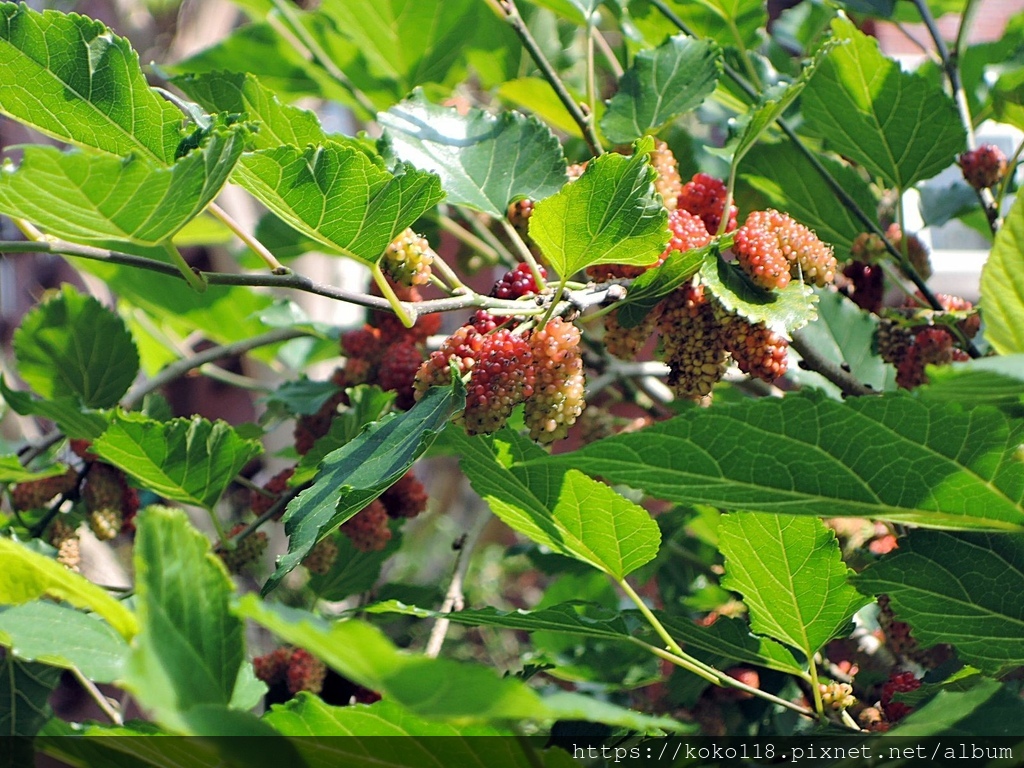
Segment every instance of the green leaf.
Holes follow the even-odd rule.
[[[1019,743],[1019,724],[1024,716],[1024,704],[1012,686],[974,674],[973,685],[963,684],[962,688],[952,684],[944,687],[929,701],[904,718],[890,732],[891,736],[900,737],[940,736],[945,737],[997,736],[1016,737],[1014,741]],[[955,748],[949,743],[943,745],[943,757],[957,759],[972,753],[959,741]]]
[[[432,104],[418,90],[411,98],[378,115],[388,147],[398,158],[414,167],[438,174],[448,202],[484,211],[497,218],[504,217],[511,202],[520,198],[543,199],[557,192],[566,183],[565,160],[560,144],[549,128],[536,119],[513,112],[501,112],[497,117],[475,107],[465,114]]]
[[[927,369],[928,383],[914,391],[917,396],[924,399],[959,403],[968,408],[984,405],[992,405],[1006,409],[1009,414],[1019,417],[1024,416],[1024,354],[986,357],[945,366],[931,366]]]
[[[768,638],[755,636],[750,633],[750,628],[744,620],[720,617],[710,626],[701,626],[689,618],[667,615],[662,612],[657,614],[659,619],[673,638],[684,646],[699,649],[709,654],[790,674],[804,675],[804,667],[796,661],[791,651],[785,646]]]
[[[402,476],[419,456],[426,450],[454,413],[464,408],[465,388],[457,378],[451,387],[432,387],[413,408],[403,414],[377,422],[353,440],[325,457],[313,485],[294,498],[288,505],[284,520],[285,530],[289,537],[289,553],[279,558],[276,570],[263,587],[264,595],[275,588],[283,577],[301,563],[316,543],[375,499]]]
[[[638,53],[631,67],[620,80],[617,92],[608,103],[608,108],[601,122],[602,133],[612,142],[625,143],[657,130],[671,120],[696,108],[714,91],[722,70],[722,51],[714,42],[677,35],[668,39],[656,49]]]
[[[993,676],[1024,663],[1024,542],[1022,535],[956,534],[940,531],[912,531],[907,537],[900,539],[899,548],[854,578],[854,584],[867,595],[887,594],[896,615],[911,626],[914,636],[923,646],[951,642],[956,648],[960,659]]]
[[[251,149],[267,149],[287,144],[299,147],[322,144],[327,138],[316,115],[312,112],[282,103],[274,92],[260,83],[252,73],[221,73],[187,74],[173,78],[172,82],[205,109],[212,112],[240,113],[258,125],[258,130],[252,136]]]
[[[15,750],[19,749],[20,744],[9,737],[30,737],[35,735],[52,714],[47,701],[60,679],[61,672],[59,668],[21,661],[6,654],[0,661],[0,736]],[[8,753],[7,759],[11,759],[10,765],[27,765],[35,763],[31,756],[27,762],[15,762],[13,754]]]
[[[763,322],[777,332],[787,336],[815,319],[818,296],[811,288],[800,280],[793,280],[782,290],[768,291],[754,284],[735,264],[725,262],[716,247],[706,251],[704,264],[700,270],[701,281],[726,309],[747,318],[753,323]]]
[[[247,595],[238,602],[237,612],[263,626],[287,642],[304,648],[349,680],[381,693],[384,699],[396,703],[416,716],[466,723],[477,721],[527,719],[574,719],[605,723],[643,731],[659,728],[675,731],[686,727],[674,720],[644,716],[582,695],[561,693],[543,698],[517,678],[499,677],[488,667],[441,658],[431,659],[398,650],[378,628],[360,621],[350,620],[328,624],[309,613],[261,602],[255,595]]]
[[[570,468],[563,472],[551,472],[544,466],[524,468],[515,465],[547,454],[523,437],[508,429],[488,438],[456,438],[462,457],[460,465],[477,493],[487,502],[493,512],[512,528],[558,553],[584,562],[619,580],[655,557],[660,543],[660,530],[647,511],[618,494],[610,488]]]
[[[859,31],[848,19],[837,19],[832,22],[834,38],[844,42],[825,58],[803,95],[802,108],[808,129],[825,139],[827,145],[840,154],[862,165],[873,175],[880,177],[888,187],[905,191],[918,181],[929,178],[949,166],[965,145],[965,133],[951,98],[937,85],[916,74],[903,72],[898,63],[882,54],[876,41]]]
[[[536,116],[552,128],[575,138],[582,139],[583,135],[579,126],[565,107],[548,81],[540,77],[523,77],[509,80],[500,84],[496,92],[502,100]],[[598,113],[603,105],[598,105]]]
[[[103,408],[115,405],[134,380],[139,370],[139,357],[131,336],[120,317],[90,296],[80,293],[66,283],[61,293],[38,305],[25,316],[14,336],[14,347],[20,377],[42,396],[49,399],[75,395],[85,406]]]
[[[9,388],[1,375],[0,378],[0,394],[13,411],[21,415],[36,415],[54,421],[66,436],[73,439],[93,439],[99,436],[106,428],[108,421],[105,415],[95,411],[83,410],[78,397],[65,397],[54,399],[35,399],[29,393],[16,391]]]
[[[330,706],[318,697],[304,692],[283,705],[275,705],[262,719],[284,736],[351,737],[471,737],[509,735],[509,732],[478,725],[458,726],[426,720],[416,716],[392,701],[382,700],[370,705]],[[435,742],[433,746],[447,747],[443,753],[428,751],[425,744],[409,738],[404,749],[398,745],[400,752],[408,750],[407,756],[397,754],[389,759],[389,765],[422,765],[437,761],[445,765],[461,765],[481,759],[469,743],[454,739]],[[366,743],[354,740],[332,741],[328,749],[314,743],[307,745],[306,759],[314,758],[310,765],[322,764],[330,758],[329,764],[337,765],[340,755],[348,753],[349,759],[366,758]],[[350,751],[345,750],[344,743],[351,743]]]
[[[366,552],[356,549],[349,537],[339,532],[335,532],[332,537],[338,548],[338,554],[330,571],[325,574],[311,574],[308,588],[322,600],[337,601],[365,592],[374,587],[380,577],[383,563],[397,551],[401,544],[401,533],[392,529],[392,536],[382,550]]]
[[[151,256],[153,247],[167,240],[198,214],[217,196],[241,155],[244,142],[242,129],[214,128],[204,144],[167,167],[140,156],[122,158],[74,150],[64,153],[52,147],[26,146],[19,168],[6,163],[0,172],[0,212],[32,222],[51,234],[68,240]]]
[[[983,268],[981,277],[982,311],[985,324],[985,336],[993,348],[1001,354],[1024,353],[1024,197],[1019,195],[996,236],[991,253]]]
[[[766,197],[771,206],[788,214],[812,230],[825,242],[834,246],[840,255],[849,251],[857,235],[866,230],[864,226],[835,195],[802,152],[797,149],[790,140],[774,144],[760,143],[747,157],[740,174],[745,181]],[[855,201],[861,209],[877,222],[876,211],[877,203],[866,181],[851,167],[827,156],[818,155],[817,159]]]
[[[140,631],[130,659],[125,684],[147,710],[154,712],[157,721],[177,730],[183,729],[189,709],[203,705],[229,705],[244,654],[242,622],[228,611],[233,585],[222,563],[210,552],[208,540],[191,526],[183,510],[152,506],[139,513],[134,555],[136,594]]]
[[[742,51],[758,47],[768,20],[766,4],[760,0],[666,0],[666,4],[698,37],[713,39],[721,45],[736,48]],[[666,35],[678,33],[678,28],[666,19],[647,0],[631,0],[628,4],[631,19],[643,32],[649,42],[657,45]]]
[[[618,305],[617,316],[620,324],[627,329],[639,325],[651,310],[664,298],[692,278],[704,263],[708,255],[715,246],[710,245],[703,248],[690,250],[685,252],[673,251],[662,265],[645,272],[635,279],[630,286],[625,300]]]
[[[28,661],[35,661],[67,669],[76,668],[88,679],[102,683],[113,682],[121,678],[129,648],[124,639],[107,623],[73,609],[43,601],[35,601],[0,611],[0,645],[6,646],[15,657]]]
[[[883,360],[874,351],[874,339],[878,324],[877,316],[862,311],[851,301],[840,293],[821,290],[817,307],[819,318],[802,330],[802,339],[817,352],[836,365],[847,365],[851,375],[878,392],[895,389],[895,368]],[[819,386],[839,396],[839,389],[823,378],[815,377],[818,383],[811,382],[813,386]],[[809,377],[806,371],[795,371],[800,381]]]
[[[613,263],[645,266],[657,261],[668,240],[667,215],[653,188],[654,170],[648,161],[648,154],[654,148],[653,139],[645,138],[636,143],[632,157],[609,153],[590,161],[583,175],[556,194],[536,204],[529,223],[529,233],[546,258],[564,278],[591,265]]]
[[[1001,122],[1012,125],[1019,129],[1024,131],[1024,85],[1024,68],[1016,68],[1001,74],[992,89],[992,99],[995,116]]]
[[[229,425],[223,421],[211,422],[200,417],[174,419],[168,422],[159,422],[140,414],[119,412],[114,415],[106,432],[94,442],[92,451],[139,481],[143,486],[165,498],[211,509],[244,465],[263,450],[258,440],[244,439]]]
[[[991,408],[965,412],[954,405],[918,402],[905,395],[857,398],[842,403],[817,397],[793,396],[690,410],[675,418],[638,431],[606,438],[571,453],[529,461],[540,469],[573,467],[595,476],[643,490],[657,497],[687,504],[705,504],[729,510],[749,510],[828,517],[843,516],[867,517],[930,527],[1011,531],[1024,529],[1024,463],[1014,456],[1024,438],[1024,425]]]
[[[591,22],[598,7],[602,0],[532,0],[532,4],[548,9],[580,26],[586,26]]]
[[[6,73],[0,85],[0,112],[57,139],[119,155],[137,154],[163,164],[172,163],[180,141],[181,112],[149,87],[139,66],[138,56],[126,40],[113,34],[104,24],[79,15],[47,11],[39,14],[22,3],[0,3],[0,69]]]
[[[24,546],[8,539],[0,539],[0,560],[5,565],[0,570],[0,605],[21,605],[44,597],[65,602],[73,606],[91,610],[104,619],[126,640],[130,640],[138,631],[138,623],[133,613],[102,589],[52,559],[36,553]]]
[[[38,470],[29,469],[22,465],[18,455],[0,455],[0,484],[14,483],[31,481],[64,474],[68,468],[64,465],[60,464],[54,464]]]
[[[380,167],[361,150],[352,146],[329,142],[322,146],[301,149],[287,145],[244,155],[235,174],[236,180],[289,225],[333,250],[371,264],[376,263],[390,242],[428,210],[443,199],[439,179],[432,174],[398,165],[392,173]]]
[[[733,513],[722,518],[718,528],[720,547],[726,559],[722,586],[741,594],[748,607],[753,631],[774,638],[800,650],[806,658],[811,658],[828,641],[844,630],[855,612],[868,601],[846,582],[851,573],[844,563],[834,532],[815,517],[748,513]]]

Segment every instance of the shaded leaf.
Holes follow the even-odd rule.
[[[929,178],[950,165],[955,157],[965,147],[965,133],[951,98],[938,86],[918,74],[903,72],[898,63],[882,54],[876,41],[859,31],[848,19],[837,19],[832,22],[833,38],[843,42],[825,58],[803,95],[802,108],[808,129],[823,137],[829,147],[863,166],[872,174],[881,178],[887,186],[905,191],[918,181]]]
[[[8,655],[0,659],[0,735],[13,751],[4,755],[5,759],[11,759],[11,765],[28,765],[34,762],[30,753],[21,755],[21,759],[28,758],[27,762],[15,762],[15,756],[25,745],[12,740],[8,737],[30,737],[35,735],[51,715],[48,699],[59,681],[61,673],[59,668],[19,660]]]
[[[634,280],[630,286],[625,300],[618,305],[617,314],[619,323],[627,329],[639,325],[651,310],[665,297],[687,282],[701,267],[715,246],[710,245],[703,248],[686,251],[673,251],[662,265],[645,272]]]
[[[350,145],[329,142],[321,146],[303,148],[285,146],[248,153],[242,158],[235,175],[236,180],[290,226],[333,250],[371,264],[376,262],[393,239],[443,198],[438,177],[400,165],[392,173],[380,167],[360,149]]]
[[[925,647],[940,643],[952,643],[962,660],[993,676],[1024,663],[1024,542],[1023,535],[954,534],[946,531],[913,531],[900,541],[898,548],[854,578],[854,584],[867,595],[887,594],[896,615],[911,626],[915,638]]]
[[[992,405],[1003,408],[1016,417],[1024,416],[1024,354],[986,357],[946,366],[930,366],[927,371],[928,382],[914,391],[917,396],[924,399],[959,403],[968,408],[984,405]]]
[[[374,587],[380,576],[383,563],[397,551],[401,544],[401,533],[393,530],[392,535],[383,549],[378,551],[363,552],[355,548],[349,537],[337,531],[331,536],[338,548],[338,554],[332,567],[326,574],[310,574],[309,587],[318,598],[331,601],[339,601],[351,596],[365,592]]]
[[[680,503],[705,504],[729,510],[750,510],[829,517],[857,516],[935,527],[1010,531],[1024,528],[1024,464],[1014,456],[1024,438],[1024,425],[992,409],[963,410],[946,404],[918,402],[905,395],[851,399],[842,403],[817,397],[794,396],[695,409],[665,422],[632,433],[606,438],[571,453],[528,461],[541,467],[570,467]],[[772,452],[764,452],[765,440],[770,440]]]
[[[3,563],[0,573],[0,605],[19,605],[38,600],[44,597],[65,602],[76,607],[91,610],[104,619],[126,640],[130,640],[138,631],[138,623],[133,613],[102,589],[52,559],[31,551],[25,546],[8,539],[0,539],[0,559]]]
[[[648,161],[648,154],[653,148],[653,139],[647,138],[636,142],[631,158],[612,153],[591,160],[582,176],[556,194],[537,203],[529,222],[529,234],[563,279],[588,266],[606,263],[649,265],[657,260],[668,240],[667,213],[653,189],[654,170]]]
[[[25,315],[13,339],[20,377],[46,399],[75,396],[87,407],[103,408],[115,405],[134,380],[138,372],[139,358],[135,345],[121,318],[90,296],[77,292],[72,286],[65,284],[61,293],[38,305]]]
[[[52,147],[26,146],[20,166],[15,168],[8,162],[0,172],[0,212],[32,222],[51,234],[76,242],[152,256],[152,247],[167,240],[198,214],[216,197],[241,155],[244,141],[242,130],[214,128],[202,146],[188,153],[169,167],[140,156],[124,158],[76,151],[63,153]]]
[[[816,517],[749,513],[733,513],[722,518],[718,528],[720,547],[726,559],[722,586],[741,594],[750,611],[751,628],[754,632],[774,638],[800,650],[806,658],[811,658],[827,642],[846,628],[855,612],[867,602],[847,581],[851,572],[843,562],[835,533]]]
[[[900,721],[889,733],[893,736],[932,736],[955,737],[990,736],[1016,737],[1015,741],[1019,740],[1019,724],[1024,716],[1024,703],[1011,686],[975,674],[971,685],[946,685],[932,699]],[[962,742],[952,749],[953,759],[972,754]],[[950,758],[950,746],[943,745],[942,757]],[[1001,750],[1011,748],[1002,746]]]
[[[511,201],[522,198],[543,199],[557,192],[566,181],[565,159],[558,141],[548,128],[537,120],[514,112],[503,112],[496,116],[475,108],[466,113],[432,104],[418,91],[413,96],[377,116],[389,148],[398,158],[419,169],[436,173],[440,178],[449,203],[470,207],[503,218]]]
[[[413,408],[403,414],[377,422],[357,437],[325,457],[312,486],[302,492],[289,503],[284,518],[285,530],[289,537],[289,552],[278,559],[277,568],[263,587],[264,594],[274,589],[283,577],[301,563],[316,543],[358,512],[399,479],[429,446],[454,413],[464,408],[465,388],[457,378],[451,387],[432,387]]]
[[[108,421],[107,416],[96,411],[83,409],[78,397],[63,397],[55,399],[36,399],[26,392],[21,392],[10,389],[0,375],[0,394],[13,411],[22,415],[36,415],[54,421],[66,436],[73,439],[93,439],[99,436],[106,428]]]
[[[638,53],[631,67],[620,80],[617,92],[610,101],[601,123],[602,132],[612,142],[625,143],[658,129],[671,120],[696,108],[714,91],[722,70],[722,51],[714,42],[675,35],[655,49]]]
[[[462,456],[460,465],[475,490],[488,504],[493,512],[515,530],[563,555],[585,562],[619,580],[656,556],[660,542],[659,528],[646,510],[622,497],[610,488],[570,468],[562,472],[551,472],[544,465],[526,469],[516,464],[546,455],[541,449],[511,430],[504,430],[490,437],[455,438]]]
[[[981,291],[984,298],[982,312],[985,323],[984,330],[985,336],[993,348],[1001,354],[1024,353],[1024,197],[1019,195],[996,236],[991,253],[982,270],[981,281]]]
[[[82,16],[54,11],[35,12],[22,3],[0,3],[0,68],[6,73],[0,85],[0,112],[54,138],[118,155],[139,154],[165,165],[171,163],[181,140],[182,113],[149,87],[139,66],[138,55],[126,40],[113,34],[104,24]]]
[[[26,661],[35,661],[67,669],[76,668],[88,679],[102,683],[113,682],[121,678],[129,648],[124,639],[107,623],[73,609],[43,601],[35,601],[0,611],[0,644],[10,649],[14,656]]]
[[[193,528],[182,510],[151,506],[139,513],[134,555],[137,601],[140,631],[130,658],[125,684],[144,707],[154,713],[158,722],[178,730],[184,729],[189,709],[203,705],[229,705],[244,654],[242,622],[229,612],[228,603],[234,587],[222,563],[210,552],[207,538]]]
[[[146,488],[165,498],[208,508],[212,507],[245,464],[263,450],[260,441],[241,437],[230,425],[222,421],[212,422],[200,417],[174,419],[168,422],[159,422],[140,414],[120,412],[114,415],[108,428],[93,444],[92,451],[136,479]]]

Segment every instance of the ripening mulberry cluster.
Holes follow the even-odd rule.
[[[665,142],[659,140],[650,155],[650,161],[657,174],[654,183],[655,189],[667,210],[672,211],[676,210],[678,203],[678,199],[683,190],[683,186],[678,168],[678,163],[673,153]]]
[[[502,299],[513,300],[526,296],[539,293],[539,288],[532,270],[528,264],[522,263],[503,275],[495,284],[490,293],[491,296]],[[546,279],[547,273],[543,266],[539,266],[539,270],[541,277]]]
[[[90,527],[97,538],[103,541],[112,539],[119,534],[126,522],[130,522],[138,510],[139,503],[137,491],[128,485],[126,475],[118,468],[99,462],[93,462],[85,476],[81,494],[86,510]]]
[[[701,218],[709,233],[717,234],[724,216],[727,193],[727,187],[722,181],[707,174],[697,173],[684,185],[677,199],[677,208],[688,212]],[[728,213],[728,222],[724,231],[730,232],[736,229],[737,208],[731,204]]]
[[[961,154],[958,161],[965,179],[972,187],[978,190],[994,187],[1000,183],[1007,171],[1007,159],[1004,153],[995,145],[987,144]]]
[[[672,293],[666,300],[658,319],[663,358],[670,368],[668,383],[678,397],[697,399],[710,394],[714,385],[724,375],[728,362],[724,329],[702,285],[687,285]]]
[[[428,284],[430,280],[432,263],[436,255],[430,246],[426,238],[414,232],[411,228],[407,228],[387,246],[382,262],[382,268],[395,282],[408,287]]]
[[[11,503],[15,510],[24,511],[46,508],[56,497],[69,493],[75,489],[77,483],[78,475],[74,469],[69,469],[63,474],[18,483],[10,487],[9,491]]]
[[[927,382],[926,369],[928,365],[943,365],[969,360],[969,355],[958,346],[959,341],[950,326],[933,324],[940,314],[929,310],[930,318],[919,324],[912,319],[900,323],[888,317],[880,321],[876,335],[876,347],[881,357],[897,367],[897,384],[906,389],[915,388]],[[980,318],[976,312],[971,312],[973,304],[959,297],[941,294],[936,297],[946,312],[966,315],[956,323],[958,331],[969,340],[980,330]],[[916,311],[913,300],[909,299],[903,311]]]
[[[268,547],[268,539],[266,533],[260,531],[256,531],[234,543],[234,547],[217,546],[214,551],[217,556],[221,558],[229,572],[235,574],[240,574],[258,562]],[[247,525],[243,523],[237,523],[228,533],[228,538],[232,538],[243,531]]]
[[[738,263],[755,283],[768,290],[787,287],[791,277],[800,277],[806,282],[824,286],[834,281],[837,268],[837,263],[830,247],[826,245],[810,230],[783,213],[770,209],[751,213],[737,232],[732,250]]]
[[[272,688],[284,685],[290,694],[294,695],[302,691],[317,694],[322,692],[327,669],[324,663],[302,648],[281,647],[267,654],[253,659],[253,668],[256,677]]]
[[[383,493],[381,497],[372,502],[354,516],[340,526],[340,531],[349,538],[355,548],[364,552],[381,551],[393,537],[388,520],[402,520],[416,517],[426,509],[428,498],[425,487],[410,470]]]
[[[278,502],[288,488],[288,482],[294,473],[294,467],[288,467],[275,475],[263,485],[263,493],[253,490],[250,495],[250,506],[255,516],[259,517],[268,512],[273,505]],[[284,512],[283,508],[276,519],[280,519]]]
[[[895,695],[899,693],[906,693],[919,689],[922,682],[911,672],[893,672],[887,681],[883,684],[880,698],[886,721],[894,723],[906,717],[914,709],[905,703],[895,700]]]
[[[585,407],[583,362],[579,347],[580,333],[576,327],[560,318],[555,318],[531,335],[530,342],[536,374],[534,396],[525,402],[525,420],[532,439],[545,444],[564,438]]]

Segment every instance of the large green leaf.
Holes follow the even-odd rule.
[[[5,166],[0,173],[0,212],[32,222],[52,234],[72,241],[151,255],[150,251],[139,251],[139,246],[154,246],[167,240],[198,214],[216,197],[242,153],[245,132],[237,128],[216,127],[209,133],[205,143],[168,167],[141,156],[123,158],[80,151],[62,152],[52,147],[26,146],[20,167]]]
[[[645,716],[583,695],[561,693],[542,698],[520,680],[512,677],[499,677],[489,668],[442,658],[431,659],[401,651],[376,627],[355,619],[328,624],[309,613],[261,602],[255,595],[247,595],[238,602],[237,612],[265,627],[285,641],[304,648],[348,679],[382,694],[384,699],[396,703],[416,716],[465,723],[474,721],[572,719],[606,723],[643,731],[658,728],[675,731],[686,727],[671,719]]]
[[[842,204],[808,160],[789,140],[774,144],[760,144],[750,152],[741,168],[741,177],[765,197],[772,206],[787,213],[812,230],[825,242],[834,246],[841,255],[848,252],[858,234],[866,230],[864,225]],[[853,168],[827,156],[818,156],[818,160],[857,203],[862,210],[874,219],[877,203],[867,183]]]
[[[138,480],[146,488],[165,498],[210,509],[246,463],[263,450],[258,440],[242,438],[230,425],[222,421],[212,422],[200,417],[174,419],[168,422],[160,422],[136,413],[116,413],[106,431],[93,445],[93,452]]]
[[[610,100],[601,124],[602,132],[611,142],[624,143],[658,129],[671,120],[696,108],[714,91],[722,70],[722,50],[711,41],[688,38],[677,34],[655,49],[638,53],[632,66],[620,80],[617,94]]]
[[[838,402],[810,396],[793,396],[690,410],[673,419],[636,432],[603,439],[572,453],[531,460],[527,466],[573,468],[680,503],[701,503],[728,509],[816,515],[867,517],[938,528],[1014,531],[1024,529],[1024,464],[1015,455],[1024,439],[1024,425],[990,408],[967,412],[949,404],[920,402],[899,394]]]
[[[75,395],[87,407],[105,408],[115,405],[134,380],[138,372],[139,358],[135,345],[121,318],[90,296],[79,293],[71,286],[66,284],[60,294],[37,306],[24,317],[14,336],[14,346],[20,377],[42,396],[49,399]]]
[[[462,457],[461,466],[476,491],[488,504],[493,512],[511,527],[538,543],[566,556],[585,562],[619,580],[655,557],[660,543],[660,533],[657,525],[646,510],[623,497],[610,488],[570,468],[563,472],[551,472],[544,466],[525,468],[515,465],[547,454],[517,433],[505,430],[489,438],[455,438]]]
[[[819,291],[818,320],[808,325],[801,333],[803,341],[824,357],[839,366],[846,366],[853,377],[879,392],[895,388],[895,369],[874,352],[875,335],[878,325],[876,316],[862,311],[851,301],[840,293],[829,291]],[[840,392],[836,386],[819,376],[799,369],[793,373],[801,383],[808,381],[813,386],[824,388],[838,397]]]
[[[252,149],[267,149],[283,145],[305,146],[323,143],[327,138],[315,114],[309,111],[281,103],[274,92],[260,83],[254,75],[247,73],[223,73],[186,74],[173,79],[173,83],[210,112],[241,113],[259,126],[251,140]]]
[[[288,505],[284,520],[285,530],[289,537],[289,552],[278,560],[277,568],[264,586],[264,594],[274,589],[283,577],[301,563],[318,541],[330,535],[335,528],[353,516],[399,479],[429,446],[454,413],[462,409],[465,401],[465,387],[457,378],[451,387],[432,387],[413,408],[401,415],[379,421],[351,441],[326,456],[312,486],[299,494]]]
[[[126,640],[130,640],[138,631],[138,623],[134,614],[120,602],[112,597],[102,589],[52,559],[31,551],[25,546],[8,539],[0,539],[0,559],[3,563],[0,573],[0,605],[20,605],[44,598],[62,601],[74,606],[91,610],[104,619]]]
[[[5,748],[4,761],[11,766],[34,764],[30,754],[25,762],[16,761],[13,753],[6,753],[6,749],[19,750],[24,746],[9,737],[30,737],[36,734],[51,715],[47,701],[59,681],[61,672],[59,668],[23,661],[6,654],[0,661],[0,738],[4,738]]]
[[[653,188],[654,170],[648,161],[648,156],[654,145],[652,138],[646,138],[636,143],[631,157],[610,153],[590,161],[582,176],[554,195],[536,204],[529,225],[529,233],[546,258],[564,278],[588,266],[606,263],[649,265],[657,260],[668,240],[667,215]]]
[[[466,206],[500,217],[505,217],[509,203],[520,198],[543,199],[557,192],[566,183],[565,160],[559,141],[542,122],[515,112],[503,112],[496,116],[475,108],[466,113],[432,104],[419,91],[411,98],[378,115],[388,146],[397,157],[417,168],[438,174],[449,203]]]
[[[139,66],[138,56],[126,40],[111,33],[104,24],[79,15],[47,11],[38,14],[23,3],[1,3],[0,8],[0,69],[5,73],[0,84],[0,112],[59,140],[99,149],[117,155],[138,154],[164,165],[172,162],[181,138],[182,113],[148,86]]]
[[[12,390],[8,386],[0,375],[0,394],[13,411],[22,415],[34,415],[53,420],[67,437],[74,439],[95,439],[107,428],[107,416],[101,412],[83,409],[78,396],[69,396],[52,399],[37,399],[27,392]]]
[[[792,280],[784,289],[770,291],[755,285],[735,263],[726,262],[721,256],[718,248],[713,247],[704,251],[704,263],[700,271],[701,281],[726,309],[747,318],[754,323],[763,322],[777,332],[787,336],[815,319],[818,296],[811,288],[800,280]]]
[[[1019,195],[996,236],[990,256],[982,270],[981,283],[983,317],[985,321],[985,337],[998,353],[1007,354],[1024,352],[1024,197]]]
[[[990,356],[944,366],[929,366],[928,371],[928,383],[914,391],[917,396],[925,399],[960,403],[966,407],[976,407],[980,405],[994,405],[1005,409],[1012,415],[1019,417],[1024,416],[1024,354]]]
[[[975,673],[971,678],[959,679],[955,675],[934,697],[902,719],[888,737],[957,737],[958,748],[944,745],[943,757],[957,759],[972,753],[960,738],[984,736],[1016,737],[1012,741],[1000,740],[997,754],[989,750],[988,755],[1000,754],[1006,758],[1005,750],[1015,751],[1008,744],[1020,745],[1020,723],[1024,717],[1024,703],[1013,684],[1001,683]],[[994,745],[990,742],[986,745],[991,750]]]
[[[288,146],[258,151],[244,156],[236,172],[236,180],[289,225],[331,249],[372,264],[376,262],[393,239],[443,198],[439,180],[435,175],[400,165],[392,173],[380,167],[361,150],[351,146],[330,142],[321,146],[303,148]]]
[[[108,623],[73,609],[44,601],[34,601],[0,611],[0,645],[6,646],[14,656],[27,661],[36,661],[63,668],[76,668],[88,679],[103,683],[115,682],[122,676],[129,649],[127,643]]]
[[[826,57],[803,94],[802,107],[808,129],[823,137],[830,148],[862,165],[872,174],[881,178],[888,187],[905,190],[918,181],[929,178],[949,166],[965,145],[965,133],[951,98],[938,86],[918,74],[903,72],[898,63],[882,54],[876,41],[861,32],[847,19],[835,19],[832,24],[834,38],[843,42]]]
[[[866,601],[847,581],[850,571],[843,562],[835,533],[816,517],[749,513],[734,513],[723,517],[718,528],[720,547],[726,559],[722,586],[741,594],[749,609],[752,631],[774,638],[800,650],[806,658],[811,658],[824,644],[847,626],[852,616]]]
[[[56,464],[37,470],[33,470],[23,466],[18,456],[13,455],[0,455],[0,484],[14,483],[31,481],[63,474],[67,469],[66,465]]]
[[[204,705],[229,705],[244,655],[242,622],[228,611],[233,585],[222,563],[209,551],[208,539],[192,527],[182,510],[151,506],[139,513],[134,555],[135,583],[140,631],[129,660],[125,684],[145,708],[155,714],[157,721],[174,729],[184,729],[188,709]]]
[[[925,646],[949,642],[956,647],[960,659],[994,676],[1024,663],[1024,535],[955,534],[941,531],[913,531],[906,537],[899,540],[899,548],[854,578],[855,585],[869,595],[887,594],[898,618],[909,623],[917,640]]]

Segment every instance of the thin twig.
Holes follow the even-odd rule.
[[[232,217],[223,209],[215,203],[211,203],[207,209],[210,213],[222,222],[247,246],[258,256],[262,259],[269,269],[275,274],[286,274],[289,270],[281,264],[269,249],[253,235],[249,233]]]
[[[438,225],[444,231],[452,235],[461,242],[483,256],[491,263],[498,263],[501,259],[497,250],[448,216],[443,214],[438,217]]]
[[[599,29],[595,26],[590,26],[590,32],[602,54],[612,71],[612,73],[617,80],[621,79],[624,74],[624,70],[613,49]]]
[[[310,485],[308,483],[288,490],[261,515],[236,534],[229,538],[230,543],[234,545],[256,532],[263,524],[281,514],[282,514],[290,501],[302,491]]]
[[[815,347],[806,340],[799,331],[792,334],[791,346],[799,353],[803,360],[803,367],[818,373],[835,385],[847,396],[857,396],[876,395],[881,393],[862,383],[840,366],[821,355]]]
[[[604,151],[597,136],[592,123],[593,116],[586,116],[568,92],[564,84],[532,35],[519,12],[514,0],[498,0],[506,21],[518,36],[529,54],[555,92],[558,98],[580,129],[584,139],[593,154],[599,157]]]
[[[445,613],[462,610],[464,606],[463,584],[471,562],[473,550],[482,532],[491,519],[490,514],[481,514],[468,532],[459,539],[452,579],[439,611]],[[432,628],[424,653],[427,658],[438,658],[450,626],[450,620],[444,616],[436,620]]]
[[[525,242],[513,225],[507,219],[503,218],[499,220],[515,250],[524,262],[529,265],[533,277],[537,287],[538,291],[543,291],[545,287],[546,283],[545,279],[540,270],[540,266],[530,250],[529,246]]]
[[[115,725],[120,726],[124,724],[123,718],[120,712],[114,706],[111,699],[107,698],[92,681],[87,678],[77,667],[73,666],[69,669],[78,682],[104,713]]]

